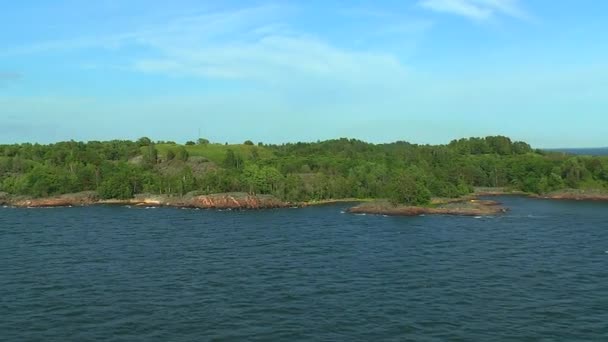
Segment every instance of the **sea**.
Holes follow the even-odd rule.
[[[608,341],[608,203],[547,200],[510,196],[495,198],[512,210],[503,215],[488,217],[461,217],[439,216],[398,217],[347,214],[348,203],[303,208],[253,211],[232,211],[106,206],[28,209],[0,208],[0,341],[13,341]]]

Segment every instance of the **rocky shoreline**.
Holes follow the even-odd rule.
[[[561,192],[551,193],[544,195],[537,195],[531,196],[536,198],[556,200],[564,200],[587,201],[608,201],[608,193],[597,192],[591,191],[580,191],[578,192],[575,191],[571,192]]]
[[[436,202],[429,206],[410,206],[394,205],[385,201],[378,201],[360,204],[349,209],[348,212],[356,214],[370,214],[377,215],[400,216],[440,215],[463,216],[490,216],[502,214],[508,211],[508,208],[502,206],[499,202],[487,200],[468,199],[462,199]]]
[[[286,202],[269,195],[252,195],[245,193],[227,193],[203,195],[187,195],[183,197],[141,194],[129,199],[100,199],[95,192],[84,192],[44,198],[30,198],[15,196],[0,192],[0,206],[7,206],[20,208],[63,207],[102,205],[173,207],[185,208],[251,210],[314,206],[326,204],[355,202],[359,203],[346,211],[356,214],[372,214],[398,216],[440,215],[469,216],[484,216],[499,215],[509,210],[498,202],[490,200],[482,200],[478,197],[486,197],[510,195],[516,195],[542,199],[561,200],[575,200],[608,201],[608,193],[598,190],[567,190],[541,195],[536,195],[511,191],[500,188],[476,189],[474,194],[454,199],[436,199],[428,206],[396,206],[386,201],[380,200],[340,199],[304,202]]]
[[[596,189],[580,190],[582,189],[567,189],[556,191],[541,195],[528,193],[520,191],[511,190],[503,188],[475,188],[474,197],[512,196],[510,195],[523,196],[540,199],[563,200],[590,201],[608,201],[608,190]]]
[[[155,206],[210,209],[266,209],[292,207],[294,204],[287,202],[281,201],[272,196],[262,195],[252,195],[241,193],[230,193],[180,197],[174,197],[158,195],[138,195],[130,199],[99,199],[94,192],[87,192],[85,193],[69,194],[45,198],[13,198],[6,196],[0,196],[0,205],[23,208],[60,207],[88,206],[97,205],[150,206]]]

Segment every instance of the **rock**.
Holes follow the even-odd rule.
[[[599,189],[591,190],[569,189],[571,190],[564,190],[534,197],[549,199],[560,200],[576,200],[599,201],[608,201],[608,192]]]
[[[8,193],[4,192],[0,192],[0,205],[5,205],[9,203],[10,199],[10,195]]]
[[[437,215],[475,216],[484,216],[501,214],[509,210],[501,206],[499,202],[493,201],[470,199],[464,199],[456,201],[453,200],[433,207],[409,206],[396,206],[384,201],[379,201],[362,204],[349,209],[348,212],[353,213],[377,214],[381,215],[402,216]]]
[[[257,196],[240,193],[232,193],[230,194],[218,194],[198,196],[194,197],[188,201],[187,206],[199,208],[233,209],[263,209],[289,207],[290,204],[279,200],[271,196]]]
[[[45,198],[25,199],[16,199],[11,204],[18,207],[57,207],[80,206],[95,204],[98,200],[98,195],[94,192],[91,191],[87,192],[83,192],[70,194],[66,194],[58,196]]]
[[[139,194],[130,199],[108,199],[100,200],[95,192],[82,192],[84,193],[68,194],[59,196],[44,198],[18,198],[11,200],[8,194],[4,195],[0,194],[0,203],[2,203],[5,195],[8,199],[5,202],[17,207],[61,207],[94,205],[98,204],[105,205],[157,206],[225,209],[263,209],[291,207],[291,203],[284,202],[272,196],[266,195],[251,195],[244,193],[229,193],[206,195],[191,195],[183,197],[174,197],[162,195]]]

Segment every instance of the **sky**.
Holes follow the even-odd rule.
[[[247,139],[269,143],[309,141],[346,137],[380,143],[401,140],[424,144],[442,144],[456,138],[502,134],[540,148],[608,146],[608,1],[504,0],[314,0],[300,1],[108,0],[0,1],[0,143],[81,140],[134,139],[141,137],[182,142],[201,136],[215,142],[238,143]]]

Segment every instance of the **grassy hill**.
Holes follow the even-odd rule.
[[[184,146],[190,156],[203,157],[217,164],[221,164],[224,160],[228,151],[231,150],[236,154],[241,156],[245,160],[249,160],[254,159],[255,154],[257,153],[257,159],[263,160],[272,158],[274,154],[272,151],[262,146],[238,144],[227,145],[223,144],[186,145],[166,144],[157,144],[156,147],[160,156],[165,156],[170,149],[176,149]]]

